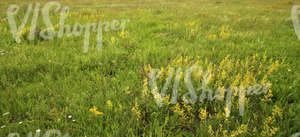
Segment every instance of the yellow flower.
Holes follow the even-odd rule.
[[[123,38],[125,38],[125,31],[123,29],[120,33],[120,36]]]
[[[207,114],[206,107],[205,109],[201,108],[200,108],[199,112],[200,110],[200,112],[198,116],[201,120],[205,120],[207,118]]]
[[[103,115],[103,112],[101,112],[97,111],[97,109],[94,105],[93,108],[89,109],[89,111],[93,113],[95,115]]]
[[[170,105],[170,94],[169,94],[165,96],[164,100],[163,100],[165,104]]]
[[[217,35],[216,37],[216,34],[210,34],[208,37],[208,38],[213,40],[216,39]]]
[[[208,132],[210,136],[214,136],[214,132],[211,125],[209,125],[208,128]]]
[[[272,109],[272,114],[274,118],[277,114],[282,120],[282,110],[276,105],[275,104],[273,111]]]
[[[112,108],[113,106],[111,100],[107,100],[106,104],[107,104],[109,108]]]
[[[140,113],[139,106],[136,98],[134,107],[132,107],[131,111],[135,113],[137,117],[137,120],[140,120],[141,116],[141,111]]]
[[[230,31],[229,33],[230,30],[228,26],[222,26],[221,29],[220,36],[223,38],[228,38],[230,35]]]
[[[180,108],[179,102],[178,104],[177,102],[175,106],[173,109],[174,112],[181,116],[184,116],[184,110]]]
[[[236,137],[234,136],[242,135],[242,134],[247,132],[248,130],[248,125],[243,124],[239,127],[238,128],[238,129],[233,131],[231,135],[231,137]]]
[[[128,86],[127,88],[126,86],[125,91],[126,92],[124,93],[129,94],[131,93]]]

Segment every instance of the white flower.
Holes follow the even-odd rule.
[[[289,72],[291,72],[291,69],[288,69]]]
[[[42,131],[39,129],[36,130],[37,134],[38,133]]]
[[[72,117],[72,115],[69,115],[68,118],[71,119]]]
[[[17,124],[21,125],[23,122],[22,121]]]
[[[76,122],[76,120],[72,120],[72,122]]]
[[[6,127],[5,125],[4,125],[0,127],[2,129]]]
[[[3,116],[5,116],[10,114],[10,112],[7,112],[2,115]]]

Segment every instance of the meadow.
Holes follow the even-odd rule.
[[[84,36],[65,36],[48,40],[42,38],[37,35],[33,41],[29,37],[32,15],[25,26],[21,31],[20,43],[17,43],[12,34],[7,17],[8,8],[12,3],[21,6],[16,17],[17,25],[21,24],[23,18],[26,12],[28,4],[40,3],[41,9],[49,0],[0,0],[0,128],[0,136],[6,137],[11,133],[17,133],[21,136],[40,135],[51,129],[57,129],[63,134],[67,134],[71,137],[138,136],[150,137],[173,136],[238,136],[243,137],[258,136],[267,137],[272,136],[287,137],[300,132],[300,85],[300,42],[297,38],[291,18],[291,8],[295,5],[300,5],[300,1],[296,0],[149,0],[142,1],[102,0],[57,0],[61,5],[70,7],[70,11],[64,23],[72,25],[78,23],[85,24],[98,21],[129,20],[123,29],[112,31],[103,31],[101,52],[97,47],[97,33],[91,31],[88,51],[84,52]],[[204,82],[211,89],[221,94],[229,87],[238,87],[230,96],[231,105],[228,109],[225,97],[199,99],[203,92],[201,88]],[[196,102],[188,103],[182,97],[191,90],[186,86],[185,73],[191,66],[200,66],[203,70],[192,71],[192,84],[196,92],[197,98]],[[266,92],[262,95],[250,90],[246,93],[239,87],[247,87],[258,84],[263,85],[269,83],[265,88]],[[174,67],[176,79],[170,79],[170,85],[164,97],[159,95],[172,72]],[[153,70],[157,70],[156,82],[157,88],[152,89],[150,74]],[[59,12],[51,12],[50,16],[53,24],[58,24],[60,16]],[[37,20],[38,28],[46,29],[41,13]],[[177,88],[178,97],[174,102],[172,95],[173,90]],[[59,32],[59,25],[50,29]],[[204,78],[206,70],[212,73]],[[161,100],[162,106],[157,104],[157,99]],[[241,116],[241,102],[244,106]]]

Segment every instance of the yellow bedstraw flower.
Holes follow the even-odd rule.
[[[214,136],[214,132],[211,125],[209,125],[208,128],[208,132],[211,137],[213,137]]]
[[[228,26],[222,26],[221,29],[220,36],[223,38],[228,38],[230,35],[229,29],[230,30]]]
[[[120,33],[121,38],[125,38],[125,35],[126,31],[125,33],[124,28]]]
[[[160,73],[160,77],[161,79],[164,75],[164,69],[165,68],[161,67]]]
[[[216,34],[210,34],[208,37],[208,38],[213,40],[216,39],[217,35],[216,37]]]
[[[271,73],[278,70],[279,65],[279,61],[277,60],[276,59],[275,63],[272,64],[269,68],[268,74],[272,74]]]
[[[163,100],[165,104],[170,105],[170,94],[168,94],[168,96],[167,94]]]
[[[174,112],[181,116],[184,116],[184,110],[180,108],[179,102],[178,104],[177,102],[175,106],[173,109]]]
[[[201,120],[206,120],[207,116],[207,112],[205,107],[204,109],[202,108],[199,109],[200,112],[198,116]]]
[[[275,105],[273,110],[272,111],[273,118],[274,117],[277,115],[281,118],[279,119],[282,119],[282,110],[276,105]]]
[[[148,78],[145,78],[143,81],[143,86],[142,93],[144,94],[142,94],[144,99],[146,97],[148,96]]]
[[[107,100],[107,102],[106,103],[109,108],[112,108],[113,106],[111,100]]]
[[[132,107],[131,111],[136,114],[137,118],[137,120],[140,120],[141,116],[141,111],[140,113],[139,106],[136,98],[134,107]]]
[[[233,137],[244,134],[245,133],[248,131],[248,125],[243,124],[239,127],[238,128],[238,129],[233,131],[231,135],[231,137]]]
[[[129,89],[129,87],[126,87],[125,89],[125,93],[129,95],[131,93]]]
[[[94,106],[90,109],[88,110],[93,113],[95,115],[103,115],[103,112],[100,112],[96,110],[98,109]]]
[[[187,55],[184,60],[184,63],[187,64],[188,64],[189,57]]]

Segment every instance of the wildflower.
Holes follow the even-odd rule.
[[[224,116],[229,117],[230,113],[230,109],[227,107],[224,108],[225,114],[226,115]]]
[[[142,93],[144,94],[142,94],[144,98],[148,95],[148,78],[146,78],[142,81],[144,81]]]
[[[164,75],[164,69],[165,68],[161,67],[160,76],[161,79]]]
[[[179,102],[178,104],[177,102],[175,106],[173,109],[174,112],[181,116],[184,116],[184,110],[180,108]]]
[[[41,131],[42,130],[38,129],[37,128],[36,133],[40,133]]]
[[[178,23],[174,23],[173,26],[176,27],[177,27]]]
[[[137,120],[140,120],[141,116],[141,111],[140,113],[139,106],[136,98],[134,107],[132,107],[131,111],[135,113],[137,117]]]
[[[106,104],[107,104],[109,108],[112,108],[113,106],[111,100],[107,100]]]
[[[164,98],[164,103],[168,105],[170,104],[170,95],[169,94],[165,96],[167,97]]]
[[[97,108],[95,106],[89,110],[91,112],[95,114],[93,115],[103,115],[103,112],[101,112],[97,111]]]
[[[207,112],[205,107],[205,109],[201,108],[199,110],[200,112],[198,116],[201,120],[205,120],[207,117]]]
[[[210,34],[208,37],[208,38],[213,40],[216,39],[217,35],[216,37],[216,34]]]
[[[68,118],[71,119],[72,117],[72,115],[69,115]]]
[[[128,86],[127,88],[126,86],[125,91],[126,92],[124,93],[129,94],[131,93]]]
[[[188,64],[189,57],[187,55],[184,60],[185,64]]]
[[[227,26],[222,26],[221,29],[220,36],[223,38],[228,38],[230,35],[229,31],[229,27]]]
[[[268,91],[268,94],[263,96],[265,97],[260,100],[263,102],[271,101],[271,99],[272,95],[273,97],[272,90],[270,88]]]
[[[17,124],[21,125],[23,122],[22,121]]]
[[[269,68],[268,74],[269,74],[273,72],[278,70],[279,65],[279,61],[277,60],[276,59],[275,63],[272,64]]]
[[[214,136],[214,132],[211,125],[209,125],[208,128],[208,132],[210,136]]]
[[[123,29],[120,33],[121,38],[125,38],[125,31]]]
[[[266,56],[267,52],[265,50],[263,57],[263,62],[266,62],[267,58],[267,54]]]
[[[2,129],[6,127],[6,125],[4,125],[0,127]]]
[[[76,122],[76,120],[72,120],[72,122]]]
[[[273,118],[274,117],[277,115],[282,119],[282,111],[276,104],[274,108],[272,111]]]
[[[248,128],[248,125],[243,124],[239,127],[238,128],[238,129],[233,131],[231,135],[231,137],[235,137],[236,136],[241,135],[247,132]]]

